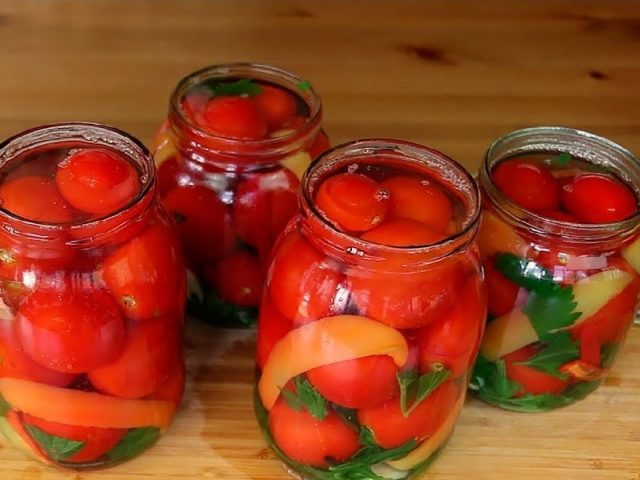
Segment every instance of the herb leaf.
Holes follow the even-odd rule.
[[[160,435],[160,429],[152,427],[147,427],[143,428],[138,428],[129,430],[119,443],[109,452],[106,454],[110,461],[115,462],[120,462],[137,456],[156,442]]]
[[[570,326],[580,317],[581,313],[573,311],[578,304],[574,301],[573,291],[570,286],[564,287],[558,286],[553,292],[543,295],[536,292],[531,292],[525,305],[522,310],[529,319],[532,325],[539,337],[543,337],[550,332],[561,328]]]
[[[566,167],[572,159],[572,155],[566,152],[563,152],[556,156],[552,161],[554,164],[560,167]]]
[[[524,288],[528,290],[542,294],[549,294],[559,288],[553,279],[553,274],[536,262],[531,260],[519,257],[511,253],[500,253],[495,256],[495,266],[505,277]]]
[[[408,417],[421,402],[427,398],[434,390],[450,377],[451,371],[445,368],[441,370],[428,372],[418,377],[417,372],[413,370],[398,373],[397,378],[400,388],[400,405],[403,416]],[[408,404],[411,400],[411,405]]]
[[[506,373],[506,366],[504,360],[499,360],[495,362],[491,362],[480,355],[477,359],[471,379],[470,384],[470,389],[481,392],[500,399],[510,398],[522,390],[522,385],[507,378]]]
[[[301,80],[297,85],[300,90],[307,91],[311,89],[311,85],[309,81],[305,80]]]
[[[8,411],[11,410],[11,405],[6,401],[2,395],[0,395],[0,417],[5,416]]]
[[[601,350],[601,357],[600,368],[607,369],[611,367],[614,361],[620,346],[620,343],[611,342],[613,343],[607,343],[602,345]]]
[[[241,79],[233,82],[222,82],[218,80],[214,80],[203,82],[202,86],[208,89],[212,97],[227,96],[236,96],[243,95],[254,96],[259,95],[262,91],[261,86],[250,79]]]
[[[545,335],[540,339],[547,345],[532,357],[525,361],[519,362],[515,364],[525,365],[553,376],[560,379],[566,379],[567,375],[558,370],[565,363],[578,359],[580,355],[580,351],[578,346],[578,342],[572,340],[570,334],[565,331],[561,331]]]
[[[43,449],[53,461],[58,462],[66,460],[84,448],[86,442],[68,439],[56,436],[48,433],[32,425],[25,424],[24,427],[30,435]]]
[[[323,420],[328,415],[326,401],[322,396],[310,383],[304,376],[297,376],[294,381],[296,393],[286,389],[282,389],[282,394],[285,401],[289,407],[297,411],[307,410],[310,415],[319,420]]]

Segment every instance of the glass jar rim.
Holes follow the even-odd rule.
[[[240,151],[249,150],[254,157],[259,152],[264,152],[265,156],[269,155],[301,137],[305,138],[315,134],[320,130],[320,124],[322,116],[322,103],[319,95],[311,84],[295,74],[286,70],[274,66],[256,63],[244,62],[210,65],[187,75],[180,80],[174,89],[170,97],[169,106],[170,117],[179,122],[178,128],[186,127],[202,139],[213,139],[230,151]],[[294,128],[285,135],[256,140],[232,138],[214,134],[204,129],[184,115],[180,103],[186,91],[200,84],[204,81],[216,78],[224,79],[235,77],[241,77],[274,82],[302,96],[310,111],[303,124]],[[301,83],[305,85],[305,89],[299,93]]]
[[[473,239],[479,224],[481,210],[479,188],[473,177],[462,165],[440,151],[410,141],[382,138],[368,138],[350,141],[336,146],[322,153],[309,165],[301,180],[300,201],[303,207],[309,210],[324,231],[343,242],[347,242],[355,248],[364,251],[374,250],[382,254],[405,254],[428,255],[431,261],[437,260],[459,249],[465,248]],[[466,196],[464,221],[460,230],[433,244],[405,247],[391,246],[363,240],[340,230],[325,218],[316,207],[313,200],[313,189],[324,173],[329,172],[346,163],[355,161],[359,158],[369,158],[377,156],[411,162],[415,165],[426,167],[439,174],[452,175],[466,183],[466,189],[454,188],[453,184],[444,177],[439,177],[439,181],[452,188],[456,194],[461,193]]]
[[[55,233],[63,231],[73,231],[80,232],[84,229],[89,229],[114,220],[125,215],[127,211],[142,201],[145,197],[150,197],[155,186],[156,176],[156,170],[150,152],[141,141],[124,131],[114,127],[98,123],[77,121],[79,122],[65,122],[42,125],[22,131],[0,142],[0,170],[9,162],[18,155],[33,149],[64,142],[78,142],[116,150],[128,158],[137,162],[137,166],[141,168],[141,181],[142,185],[139,192],[125,205],[112,212],[94,219],[77,222],[55,223],[38,221],[25,218],[5,209],[0,206],[0,217],[5,219],[4,224],[23,225],[30,230],[37,229],[46,232]],[[81,234],[75,238],[82,239]],[[12,233],[21,233],[14,230]]]
[[[632,233],[640,227],[640,208],[633,216],[617,222],[594,224],[577,223],[548,218],[526,209],[518,205],[501,192],[492,180],[491,170],[498,163],[507,158],[513,158],[521,154],[550,153],[557,154],[568,153],[577,158],[596,165],[596,159],[615,169],[629,187],[633,189],[640,207],[640,161],[631,151],[604,137],[582,130],[561,126],[534,126],[515,130],[495,139],[485,153],[478,177],[479,183],[493,206],[497,206],[499,215],[508,222],[517,226],[533,230],[536,234],[556,236],[571,241],[591,243],[618,236]],[[521,146],[505,152],[500,150],[524,142]],[[629,177],[632,173],[638,180],[634,183]],[[615,158],[616,164],[605,163]]]

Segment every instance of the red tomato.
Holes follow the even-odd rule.
[[[560,189],[557,179],[542,165],[519,159],[502,161],[492,170],[492,177],[494,182],[504,195],[523,208],[536,212],[544,210],[557,210],[560,204]]]
[[[189,264],[194,267],[217,260],[230,252],[235,242],[235,235],[231,226],[231,219],[229,209],[220,199],[217,193],[204,186],[179,186],[171,190],[163,200],[163,204],[176,220],[177,231]]]
[[[399,397],[376,407],[359,410],[357,414],[359,422],[362,426],[368,427],[373,433],[376,443],[381,447],[386,449],[398,447],[412,439],[420,441],[432,435],[448,417],[459,395],[463,395],[452,381],[446,381],[437,388],[425,399],[406,417],[402,414]]]
[[[400,392],[396,375],[399,370],[394,361],[388,355],[376,355],[352,360],[335,363],[315,368],[307,372],[307,377],[316,389],[327,399],[341,406],[354,409],[374,407],[391,399]]]
[[[132,164],[117,153],[103,149],[92,148],[83,150],[71,155],[59,164],[56,176],[56,182],[60,192],[67,202],[79,210],[94,214],[107,214],[117,211],[129,203],[140,190],[140,181],[138,173]]]
[[[527,360],[536,354],[541,348],[532,344],[515,351],[503,357],[506,368],[506,374],[509,379],[518,383],[523,387],[522,391],[515,395],[520,396],[527,394],[537,395],[546,393],[557,394],[566,388],[568,384],[568,380],[563,380],[528,366],[515,364]]]
[[[390,193],[388,218],[392,219],[399,218],[413,220],[424,224],[439,232],[445,232],[453,216],[453,208],[450,200],[442,187],[434,181],[422,178],[402,176],[395,176],[386,180],[380,185]]]
[[[374,228],[363,234],[360,238],[367,241],[384,245],[399,247],[415,247],[424,246],[436,243],[446,238],[445,234],[435,230],[425,224],[412,220],[398,218],[384,221]]]
[[[366,315],[392,327],[402,329],[419,328],[441,317],[450,307],[455,297],[455,285],[459,275],[453,267],[440,269],[436,271],[412,274],[387,272],[383,274],[376,272],[366,275],[359,271],[351,270],[348,277],[351,287],[351,299],[357,306],[361,314]]]
[[[311,246],[298,231],[289,231],[282,239],[276,247],[277,253],[272,262],[268,275],[267,282],[272,301],[278,310],[297,323],[302,323],[327,316],[331,310],[337,288],[343,279],[343,275],[321,254]]]
[[[180,173],[180,165],[176,156],[172,156],[161,163],[157,170],[157,177],[159,194],[162,197],[166,196],[178,183],[178,177]]]
[[[621,181],[611,176],[597,173],[584,173],[574,177],[572,181],[565,184],[562,189],[562,204],[565,209],[581,221],[587,223],[610,223],[623,220],[637,213],[638,209],[638,201],[632,190]]]
[[[18,310],[16,321],[17,334],[24,351],[42,366],[65,373],[83,373],[113,361],[121,352],[124,345],[125,333],[123,321],[115,301],[105,292],[98,289],[83,289],[70,287],[65,289],[46,289],[36,290]]]
[[[433,371],[433,364],[441,363],[452,372],[452,378],[456,378],[467,371],[475,359],[485,319],[486,305],[484,287],[471,275],[459,289],[459,298],[463,298],[464,302],[457,302],[453,304],[445,315],[419,330],[417,341],[419,352],[419,365],[421,373]]]
[[[287,457],[296,462],[314,467],[325,468],[331,463],[343,462],[352,456],[359,448],[358,434],[356,430],[347,425],[334,411],[328,409],[328,414],[323,420],[319,420],[310,415],[306,410],[296,411],[290,407],[280,398],[269,413],[269,427],[277,445]]]
[[[254,99],[262,110],[267,119],[270,129],[276,130],[280,128],[285,124],[292,119],[296,112],[296,103],[294,98],[291,93],[282,88],[266,85],[260,85],[261,93],[254,97]]]
[[[70,440],[83,443],[82,448],[68,458],[64,459],[64,462],[73,463],[87,463],[92,462],[98,459],[108,452],[119,443],[126,433],[128,429],[103,428],[68,425],[49,421],[23,413],[22,417],[24,425],[35,427],[51,435]]]
[[[316,205],[328,220],[345,230],[359,232],[369,230],[383,221],[389,206],[388,194],[384,190],[377,182],[362,174],[342,173],[330,177],[322,182],[316,195]]]
[[[60,387],[65,387],[72,383],[77,377],[75,374],[56,371],[45,367],[34,361],[30,356],[25,353],[16,336],[15,331],[11,322],[4,319],[0,321],[0,378],[17,378]]]
[[[256,255],[245,251],[239,251],[224,259],[219,264],[204,268],[203,274],[205,279],[209,284],[214,286],[221,299],[239,306],[258,306],[262,295],[263,281],[263,268],[262,264]]]
[[[152,225],[104,259],[99,273],[126,316],[141,321],[165,315],[173,308],[180,304],[180,287],[184,282],[184,269],[181,254],[172,233],[166,225],[157,223]]]
[[[262,139],[267,135],[268,127],[268,121],[267,117],[256,101],[252,98],[240,96],[219,96],[209,100],[200,115],[196,114],[196,121],[199,126],[216,135],[233,139],[256,140]]]
[[[517,300],[521,289],[518,285],[505,277],[495,266],[495,256],[485,260],[483,265],[488,293],[488,312],[495,317],[500,316],[523,304],[523,301],[527,294],[522,295],[520,300]]]
[[[177,326],[171,323],[169,318],[157,318],[148,321],[132,325],[129,330],[127,340],[120,356],[112,362],[90,371],[88,377],[93,386],[99,391],[122,398],[141,398],[154,392],[168,377],[175,365],[179,363],[179,344],[180,340]]]
[[[294,328],[293,322],[280,313],[275,307],[269,296],[265,295],[260,307],[259,314],[257,332],[256,363],[261,370],[264,367],[271,352],[276,343],[285,336],[288,332]]]
[[[73,213],[71,208],[60,194],[54,182],[40,176],[22,176],[0,185],[0,204],[3,209],[23,218],[34,221],[52,223],[66,223],[72,221]]]
[[[320,131],[320,132],[314,141],[309,150],[309,154],[313,160],[315,158],[325,151],[331,147],[330,142],[328,137],[324,131]]]
[[[543,210],[538,212],[541,216],[555,220],[566,222],[581,223],[578,219],[572,215],[560,210]]]
[[[282,168],[273,171],[243,176],[236,189],[233,210],[234,225],[240,238],[247,243],[257,248],[262,258],[266,259],[269,255],[273,244],[287,223],[297,211],[297,190],[299,186],[298,178],[287,169]]]

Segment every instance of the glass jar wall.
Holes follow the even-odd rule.
[[[180,403],[184,385],[184,368],[181,346],[186,278],[181,252],[168,215],[157,201],[154,164],[148,152],[138,141],[118,130],[94,124],[72,123],[35,128],[18,135],[0,144],[0,193],[2,225],[0,240],[0,429],[13,444],[45,463],[72,469],[107,467],[140,455],[166,431]]]
[[[600,385],[608,374],[633,320],[640,290],[640,254],[638,200],[640,189],[640,165],[631,153],[610,141],[585,132],[560,127],[537,127],[517,131],[499,139],[489,148],[479,174],[484,204],[483,218],[479,239],[489,291],[488,324],[471,385],[482,400],[505,409],[528,412],[548,410],[570,404],[586,396]]]
[[[316,159],[303,178],[300,213],[292,220],[274,248],[258,324],[255,412],[269,445],[293,474],[315,479],[366,478],[407,478],[429,466],[451,435],[465,397],[469,369],[477,352],[487,306],[475,237],[479,218],[479,199],[475,183],[462,167],[438,152],[414,144],[384,140],[363,140],[339,146]]]
[[[296,210],[296,194],[302,173],[313,157],[328,147],[328,139],[321,129],[321,103],[311,84],[288,72],[268,66],[249,64],[212,65],[181,80],[172,95],[169,116],[155,139],[153,150],[159,173],[161,200],[175,219],[190,272],[189,312],[201,319],[225,326],[249,326],[255,324],[267,260],[274,241]]]

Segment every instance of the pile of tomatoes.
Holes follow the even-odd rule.
[[[159,165],[158,174],[162,202],[174,217],[188,265],[197,275],[205,294],[204,304],[211,304],[210,297],[216,297],[213,309],[201,311],[202,304],[193,312],[220,323],[239,324],[239,312],[244,310],[254,317],[261,298],[266,263],[275,240],[297,209],[297,191],[300,184],[299,176],[312,158],[330,146],[326,135],[321,132],[301,149],[287,156],[249,160],[242,153],[242,144],[294,135],[308,120],[308,107],[296,94],[279,86],[242,79],[224,81],[213,86],[201,85],[188,89],[181,101],[183,117],[207,135],[206,145],[212,146],[220,138],[223,142],[215,147],[224,154],[224,160],[211,160],[200,164],[189,154],[180,151],[176,137],[188,137],[189,133],[182,130],[172,133],[168,122],[157,135],[155,157]],[[237,307],[226,319],[219,301]],[[234,145],[238,152],[223,144],[229,139],[241,142]],[[257,152],[268,148],[257,145]],[[195,152],[206,158],[207,152]],[[250,164],[238,168],[244,162]]]
[[[26,382],[4,383],[0,389],[3,396],[20,399],[20,393],[12,390],[14,384],[24,387],[35,383],[65,397],[61,389],[70,392],[68,411],[90,409],[92,396],[88,396],[85,405],[77,401],[78,391],[108,396],[116,407],[118,399],[150,399],[170,402],[175,410],[181,398],[183,385],[183,364],[180,344],[183,318],[184,268],[181,255],[167,215],[153,200],[153,189],[140,199],[143,186],[138,169],[120,152],[106,148],[80,145],[73,147],[54,145],[18,160],[16,167],[6,172],[0,184],[0,199],[4,211],[10,214],[2,221],[15,228],[0,231],[0,286],[3,304],[0,325],[0,379],[15,379]],[[29,411],[13,411],[13,418],[54,437],[83,442],[83,447],[65,461],[80,464],[96,462],[122,439],[128,429],[63,424],[52,418],[37,417]],[[40,398],[35,411],[47,413],[46,398]],[[95,410],[96,419],[104,413]],[[126,403],[121,416],[126,417]]]
[[[414,442],[415,446],[432,437],[439,447],[447,439],[458,412],[455,407],[464,395],[466,374],[477,353],[486,307],[477,255],[468,250],[426,267],[411,267],[411,252],[424,246],[436,244],[460,230],[463,205],[446,185],[426,175],[385,167],[369,169],[362,163],[361,168],[335,172],[322,179],[314,192],[314,210],[336,231],[357,237],[370,247],[392,247],[395,256],[382,256],[377,263],[364,263],[357,253],[335,256],[322,248],[334,238],[317,239],[303,228],[304,218],[291,223],[276,245],[269,270],[258,325],[257,363],[260,370],[258,381],[262,401],[268,411],[268,431],[287,462],[327,469],[348,461],[356,452],[365,447],[362,438],[371,434],[374,444],[384,451]],[[401,378],[406,375],[419,377],[445,371],[445,379],[409,413],[402,410]],[[298,408],[272,388],[273,376],[286,383],[276,387],[295,392],[301,381],[328,405],[325,418],[317,418],[310,409]],[[281,372],[297,367],[295,381]],[[392,351],[402,351],[406,357],[395,358]],[[425,444],[425,455],[435,450]],[[454,301],[462,296],[465,302]],[[300,440],[314,438],[314,442]]]

